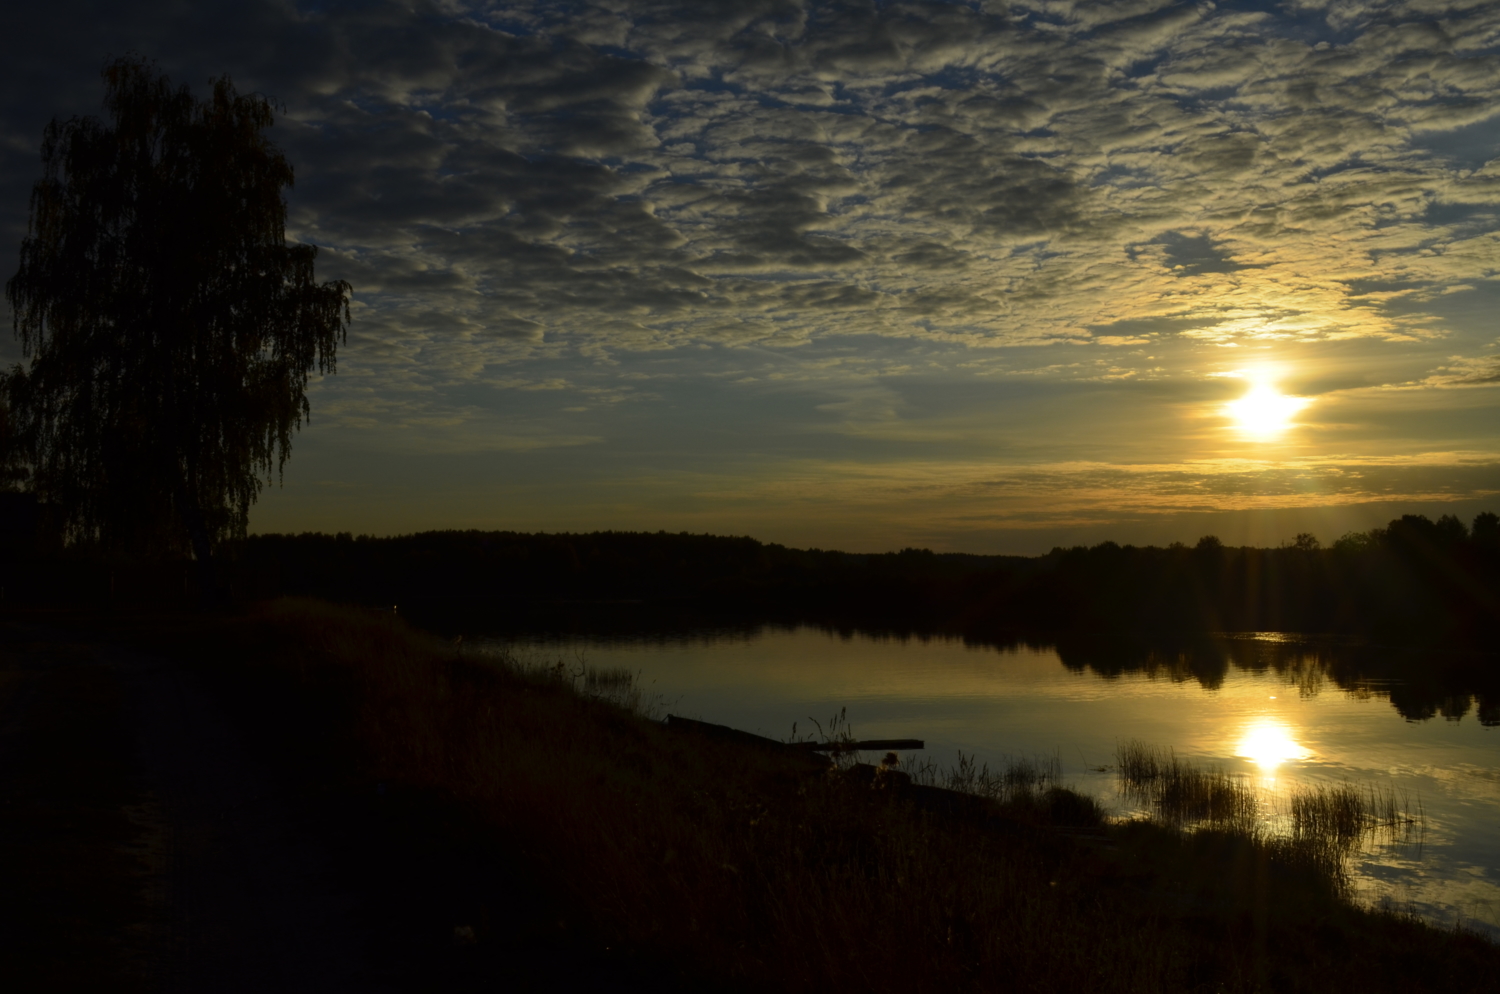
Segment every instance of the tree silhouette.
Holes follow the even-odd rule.
[[[26,465],[26,454],[15,429],[14,419],[4,394],[0,390],[0,493],[20,490],[28,480],[30,475]]]
[[[21,245],[19,270],[5,288],[28,367],[16,367],[5,380],[12,417],[29,458],[37,497],[52,507],[67,538],[134,555],[176,554],[191,548],[205,583],[212,584],[211,554],[217,542],[244,534],[249,508],[274,465],[279,473],[290,451],[291,437],[310,413],[305,393],[310,371],[331,372],[349,320],[349,284],[314,282],[315,247],[286,243],[283,188],[293,185],[293,168],[263,132],[273,124],[273,107],[264,97],[238,94],[227,76],[212,82],[212,94],[202,102],[143,60],[124,57],[103,67],[109,124],[89,116],[50,122],[40,148],[44,174],[31,193],[29,233]]]

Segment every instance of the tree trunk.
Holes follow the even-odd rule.
[[[212,556],[212,544],[199,505],[188,487],[184,485],[178,489],[182,515],[187,526],[197,566],[200,607],[217,607],[224,598],[218,587],[216,572]]]

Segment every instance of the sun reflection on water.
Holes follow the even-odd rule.
[[[1296,742],[1291,729],[1283,722],[1269,718],[1262,718],[1253,722],[1245,728],[1237,745],[1235,755],[1250,760],[1260,767],[1265,776],[1272,776],[1281,764],[1289,761],[1307,759],[1313,752]]]

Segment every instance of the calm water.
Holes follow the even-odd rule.
[[[488,640],[538,662],[561,659],[632,670],[667,711],[781,738],[811,732],[810,717],[823,722],[844,708],[856,737],[919,737],[927,742],[923,756],[947,767],[963,752],[996,767],[1011,757],[1046,756],[1060,761],[1067,781],[1124,817],[1137,809],[1118,792],[1112,768],[1117,744],[1130,738],[1174,749],[1180,757],[1249,776],[1262,790],[1268,818],[1286,810],[1286,792],[1296,784],[1347,781],[1393,789],[1426,814],[1420,844],[1370,845],[1357,857],[1356,888],[1364,900],[1388,899],[1445,924],[1459,919],[1500,939],[1500,730],[1490,709],[1482,724],[1468,698],[1415,707],[1396,681],[1350,680],[1333,653],[1276,636],[1252,636],[1227,641],[1194,656],[1091,656],[1046,649],[1005,650],[948,640],[904,640],[799,629],[685,634],[667,638],[509,638]],[[1405,718],[1392,704],[1393,693],[1410,716]]]

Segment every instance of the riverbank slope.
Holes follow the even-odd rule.
[[[96,641],[149,653],[208,698],[247,745],[271,788],[233,803],[272,808],[325,859],[325,891],[347,896],[347,924],[362,972],[394,990],[473,990],[502,981],[524,989],[702,987],[751,990],[1460,991],[1488,989],[1500,971],[1500,950],[1477,937],[1433,929],[1400,914],[1356,909],[1308,853],[1242,832],[1180,833],[1153,825],[1100,825],[1094,807],[1063,792],[1024,783],[990,798],[936,805],[901,787],[900,778],[832,772],[792,753],[683,734],[645,716],[627,681],[570,665],[527,669],[493,657],[472,657],[385,614],[283,600],[232,617],[89,620]],[[287,866],[255,867],[255,876],[275,881]],[[269,816],[225,810],[231,824]]]

